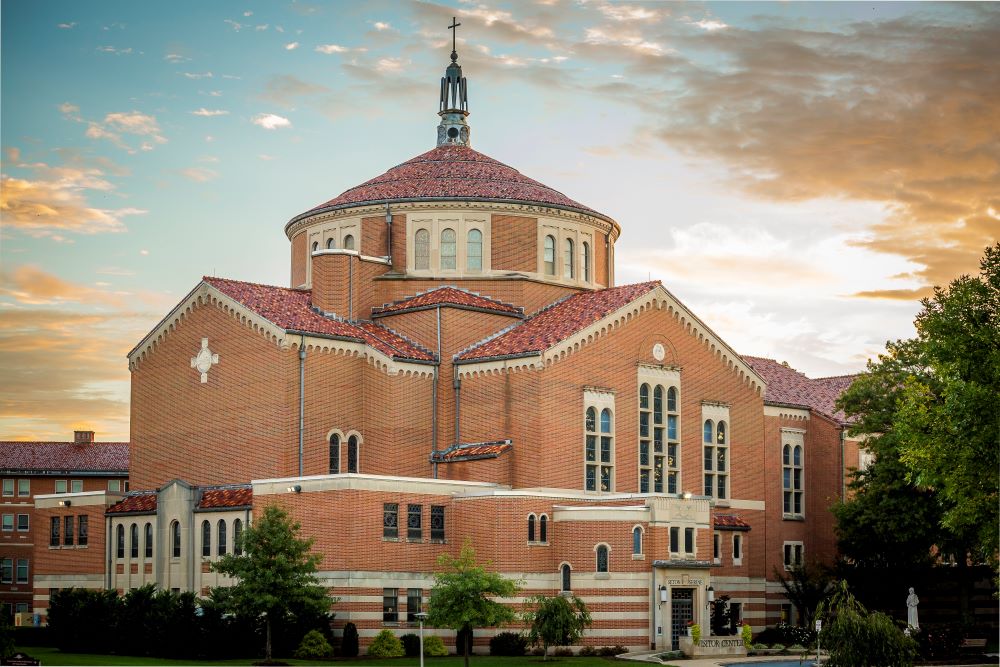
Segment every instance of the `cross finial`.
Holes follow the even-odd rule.
[[[456,27],[463,25],[457,22],[457,17],[453,17],[453,23],[447,28],[453,31],[453,50],[451,56],[452,62],[457,61],[457,51],[456,47],[457,33]]]

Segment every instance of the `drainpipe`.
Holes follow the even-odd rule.
[[[845,426],[841,426],[840,435],[840,468],[839,473],[841,485],[841,500],[842,502],[846,501],[846,482],[844,472],[845,462],[846,430]]]
[[[348,257],[349,267],[349,292],[348,296],[349,302],[349,320],[353,322],[353,303],[354,299],[353,284],[354,262],[354,256],[352,255]]]
[[[106,515],[105,523],[106,561],[106,565],[105,588],[110,591],[112,588],[114,572],[113,568],[112,551],[112,540],[111,517]]]
[[[438,387],[439,373],[441,361],[441,306],[436,307],[437,347],[437,357],[438,361],[433,373],[432,402],[432,455],[438,451]],[[438,479],[438,464],[436,459],[433,464],[433,478]]]
[[[605,244],[606,268],[606,287],[612,287],[611,274],[611,249],[610,232],[606,235]]]
[[[455,398],[455,414],[454,437],[454,444],[458,444],[461,442],[460,437],[460,400],[461,380],[456,366],[453,365],[453,386]]]
[[[390,206],[388,202],[386,202],[386,211],[385,215],[387,227],[387,257],[389,262],[390,270],[392,269],[392,216],[390,210]]]
[[[303,477],[303,456],[304,434],[304,374],[306,353],[304,343],[304,335],[302,335],[300,344],[299,355],[299,416],[298,439],[298,475]]]

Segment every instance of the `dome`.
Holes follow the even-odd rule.
[[[523,175],[515,169],[466,146],[445,144],[390,169],[380,176],[347,190],[338,196],[293,218],[288,225],[318,213],[364,205],[404,202],[449,201],[488,201],[546,206],[591,215],[615,223],[609,217],[571,199],[560,192]]]

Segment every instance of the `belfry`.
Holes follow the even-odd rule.
[[[201,594],[228,582],[205,565],[234,550],[234,538],[269,504],[286,508],[321,555],[319,578],[337,598],[335,632],[354,622],[365,646],[384,627],[403,635],[426,605],[438,556],[470,541],[480,557],[536,595],[576,594],[595,617],[581,644],[700,651],[686,636],[689,622],[700,624],[705,638],[737,634],[744,623],[757,630],[796,613],[776,583],[775,570],[834,558],[835,540],[827,504],[842,494],[845,471],[861,464],[859,445],[845,435],[845,418],[833,405],[850,378],[810,379],[772,360],[738,354],[659,281],[619,285],[615,278],[615,246],[623,229],[616,220],[470,147],[468,83],[460,66],[452,20],[453,48],[440,88],[436,146],[291,217],[284,225],[290,261],[287,287],[206,276],[127,354],[131,378],[131,491],[64,496],[93,529],[85,549],[73,544],[75,561],[65,559],[60,534],[35,547],[35,611],[45,615],[48,588],[74,585],[125,591],[147,583]],[[36,521],[58,521],[66,506],[44,500]],[[476,632],[475,649],[484,652],[494,628]],[[711,618],[712,600],[725,602],[726,616]],[[649,214],[671,219],[670,201]],[[453,632],[428,628],[453,645]],[[482,137],[482,144],[502,146],[502,137]]]

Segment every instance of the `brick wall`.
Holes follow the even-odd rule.
[[[308,235],[306,231],[301,231],[293,237],[290,244],[291,260],[290,264],[291,268],[290,282],[290,286],[294,288],[305,284],[307,277],[308,255],[307,241]]]
[[[509,215],[491,214],[491,267],[497,271],[504,270],[533,273],[538,271],[537,230],[538,222],[537,218]]]

